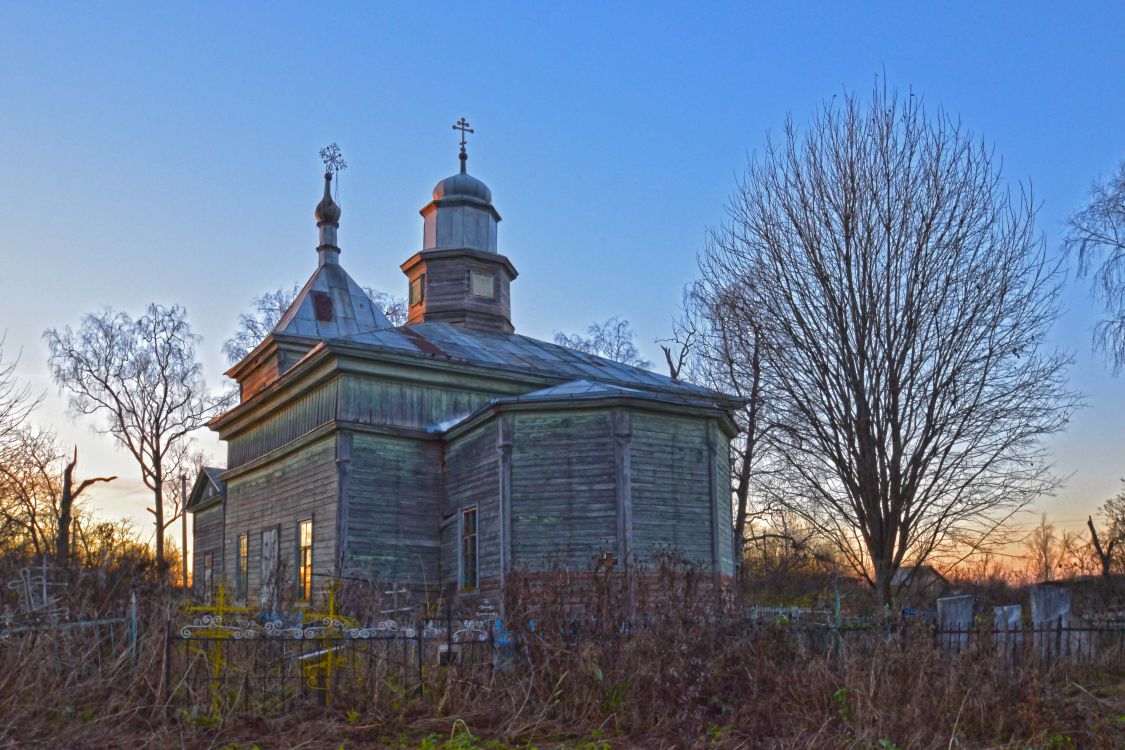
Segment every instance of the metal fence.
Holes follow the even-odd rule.
[[[381,692],[404,697],[445,680],[452,670],[460,680],[486,684],[497,661],[510,647],[493,622],[464,619],[427,620],[409,624],[387,621],[364,628],[344,618],[328,621],[300,616],[292,619],[217,620],[213,617],[175,629],[170,623],[166,638],[165,677],[169,704],[195,708],[206,706],[216,714],[232,708],[266,714],[284,712],[300,701],[330,706],[338,695],[378,697]]]

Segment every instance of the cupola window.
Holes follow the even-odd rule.
[[[494,298],[495,294],[494,276],[490,274],[481,273],[473,271],[471,274],[471,290],[474,297],[486,298],[490,299]]]
[[[409,304],[412,306],[424,303],[425,289],[425,273],[417,277],[410,282],[409,299]]]

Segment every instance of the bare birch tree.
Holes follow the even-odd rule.
[[[78,413],[103,418],[102,430],[112,436],[138,463],[144,484],[152,491],[156,561],[162,572],[165,568],[164,535],[166,524],[165,492],[169,459],[188,436],[227,406],[230,397],[214,397],[207,391],[195,351],[196,336],[192,332],[183,307],[150,304],[144,315],[134,321],[128,315],[108,310],[85,316],[78,329],[48,330],[44,335],[50,351],[49,367],[59,389],[69,393],[71,408]]]
[[[1094,347],[1105,355],[1117,374],[1125,368],[1125,162],[1121,163],[1116,174],[1104,182],[1096,182],[1091,190],[1090,203],[1070,218],[1065,243],[1067,250],[1077,253],[1080,274],[1091,276],[1095,296],[1104,306],[1107,316],[1097,324],[1094,333]]]
[[[1028,195],[1010,196],[991,151],[943,114],[928,118],[919,100],[876,89],[868,106],[851,96],[823,107],[803,133],[787,121],[783,142],[750,163],[729,208],[729,221],[718,231],[700,261],[704,284],[725,291],[721,302],[743,330],[761,329],[761,369],[770,397],[771,425],[767,440],[784,474],[776,498],[836,545],[842,558],[875,587],[882,602],[892,603],[892,576],[906,561],[918,565],[940,548],[972,549],[988,538],[1013,512],[1055,485],[1044,461],[1042,438],[1063,428],[1077,400],[1066,388],[1067,354],[1044,350],[1044,337],[1055,318],[1061,274],[1034,231],[1034,209]]]
[[[587,326],[583,334],[567,334],[557,331],[554,336],[555,343],[575,350],[612,360],[628,365],[648,369],[652,363],[641,355],[635,344],[635,335],[628,321],[614,316],[601,323],[596,322]]]

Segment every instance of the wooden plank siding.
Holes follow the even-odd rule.
[[[730,443],[720,430],[716,429],[717,440],[716,447],[717,460],[716,487],[719,528],[719,572],[726,576],[734,576],[736,572],[736,563],[733,558],[734,542],[734,513],[733,496],[730,479]]]
[[[253,426],[228,440],[228,468],[233,469],[287,444],[335,418],[337,406],[338,380],[331,380],[279,408]]]
[[[605,552],[614,552],[617,547],[617,504],[613,437],[609,410],[588,412],[518,413],[513,415],[511,486],[511,536],[512,566],[527,570],[546,569],[557,565],[584,570]]]
[[[356,423],[418,429],[424,429],[453,418],[465,416],[484,405],[497,394],[420,385],[348,375],[342,378],[339,406],[338,419]]]
[[[422,440],[386,435],[354,433],[349,466],[344,570],[347,575],[404,584],[420,592],[440,580],[439,530],[442,508],[441,443],[434,440]]]
[[[497,444],[498,422],[491,421],[448,443],[445,449],[445,470],[446,498],[442,512],[441,531],[441,578],[444,590],[449,594],[459,589],[459,515],[463,509],[476,506],[478,510],[478,556],[479,586],[475,597],[467,595],[460,597],[462,601],[473,598],[488,599],[495,603],[500,597],[499,583],[501,575],[501,527],[499,515],[499,454]]]
[[[212,506],[192,513],[193,558],[192,563],[192,589],[201,594],[204,572],[205,555],[213,554],[213,578],[216,585],[225,581],[223,558],[223,503],[220,502]]]
[[[660,553],[675,553],[690,562],[709,566],[713,559],[713,509],[715,505],[706,420],[634,413],[631,420],[632,434],[630,446],[632,478],[632,508],[634,552],[639,560]]]
[[[279,527],[279,558],[284,574],[282,581],[295,583],[298,522],[313,518],[313,555],[314,589],[321,592],[327,580],[320,574],[333,574],[336,570],[336,530],[337,494],[336,437],[328,436],[296,452],[227,481],[227,508],[224,547],[224,570],[233,573],[237,568],[237,541],[240,534],[249,532],[249,601],[255,601],[261,584],[261,537],[263,529]],[[282,594],[283,599],[292,598],[294,586],[290,585]]]

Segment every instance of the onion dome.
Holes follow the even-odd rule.
[[[479,201],[490,205],[492,201],[492,195],[490,189],[480,180],[463,171],[438,182],[433,189],[433,200],[438,201],[447,198],[462,198]]]
[[[316,207],[314,214],[318,226],[326,224],[338,225],[341,215],[341,207],[332,199],[330,191],[330,185],[332,178],[332,172],[326,172],[324,176],[325,183],[323,197]]]

